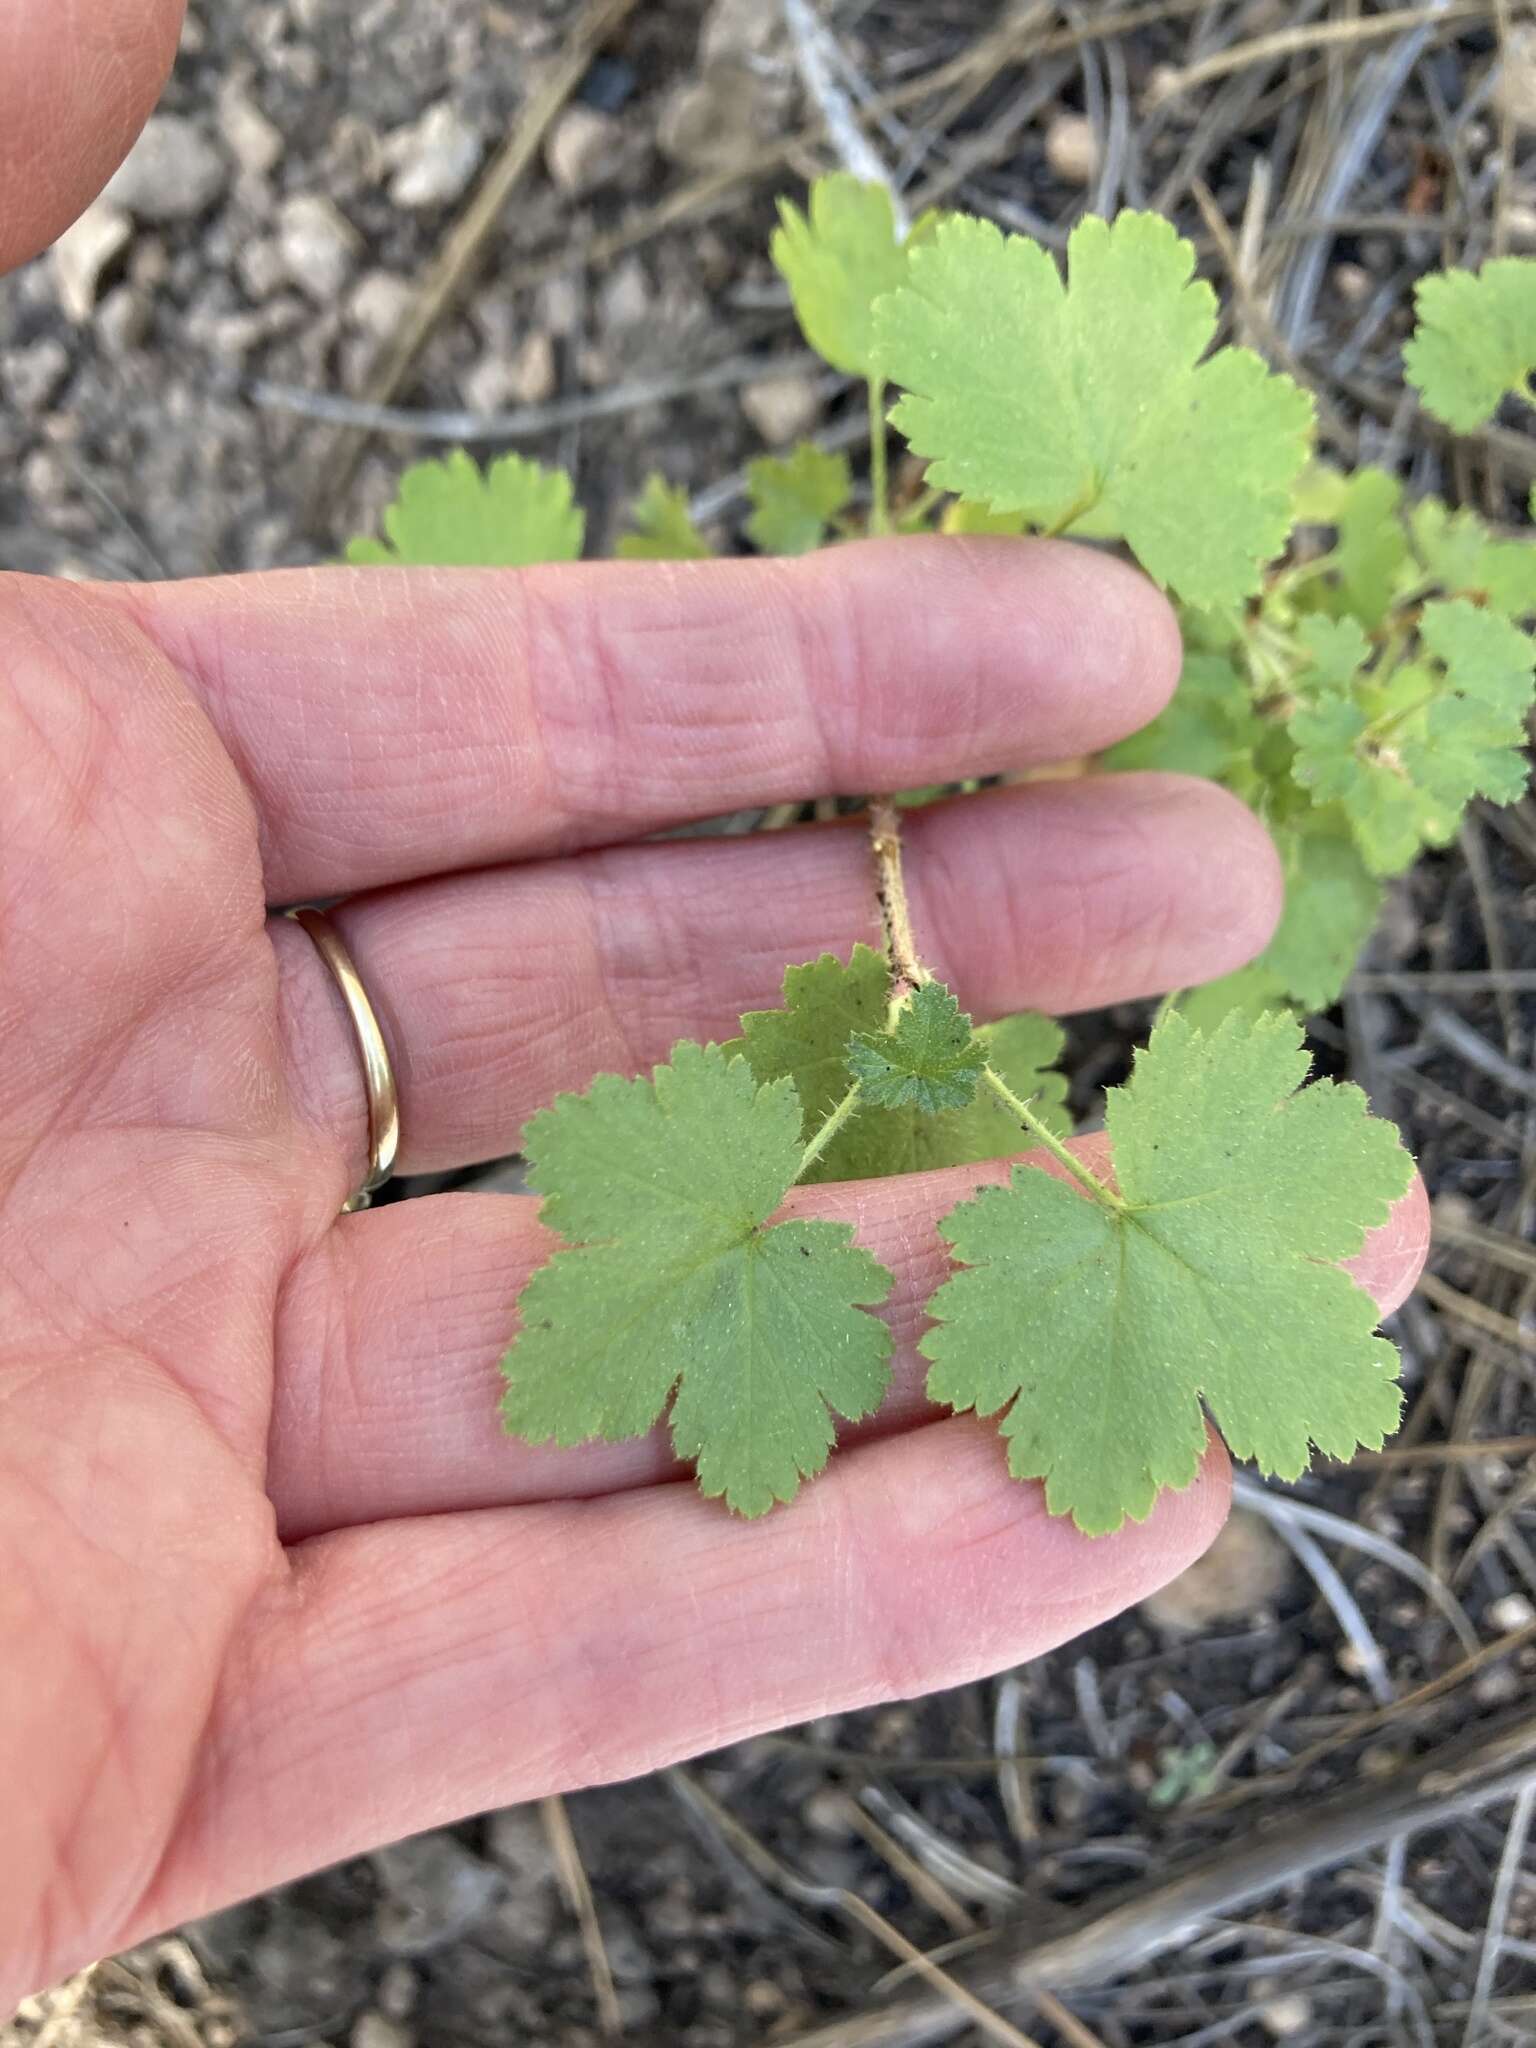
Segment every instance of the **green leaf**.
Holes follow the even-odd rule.
[[[1291,526],[1291,489],[1307,455],[1312,410],[1307,396],[1248,351],[1227,348],[1207,357],[1217,321],[1216,295],[1193,277],[1194,251],[1158,216],[1126,212],[1112,226],[1093,216],[1079,223],[1068,244],[1069,286],[1041,246],[977,220],[950,219],[909,256],[908,281],[875,306],[876,366],[908,389],[893,416],[916,453],[930,459],[929,482],[1002,511],[1022,511],[1039,528],[1126,539],[1147,571],[1194,605],[1234,603],[1258,587],[1262,565],[1282,551]]]
[[[1288,729],[1297,749],[1292,773],[1318,804],[1341,803],[1368,870],[1379,877],[1398,873],[1411,864],[1432,825],[1431,812],[1404,772],[1395,751],[1383,751],[1368,739],[1369,725],[1365,712],[1347,697],[1335,697],[1294,715]]]
[[[1275,1012],[1288,1012],[1287,990],[1278,976],[1261,959],[1214,981],[1180,993],[1176,1007],[1188,1024],[1208,1035],[1233,1015],[1252,1022]]]
[[[890,1029],[877,1033],[862,1031],[852,1034],[846,1061],[867,1105],[887,1109],[915,1108],[927,1116],[967,1107],[975,1099],[978,1081],[987,1063],[987,1054],[953,994],[939,983],[930,983],[915,990]]]
[[[846,509],[852,494],[852,473],[846,456],[824,452],[811,443],[800,443],[787,458],[761,457],[747,465],[748,494],[755,508],[746,528],[748,537],[762,553],[777,555],[798,555],[823,545],[832,521]]]
[[[1298,690],[1319,698],[1346,692],[1372,656],[1372,646],[1360,622],[1352,617],[1333,618],[1318,613],[1301,620],[1295,637],[1305,658],[1296,680]]]
[[[1151,770],[1189,774],[1223,782],[1251,755],[1263,738],[1263,727],[1253,712],[1248,687],[1231,660],[1224,655],[1186,653],[1178,689],[1165,710],[1145,728],[1108,750],[1101,758],[1104,766],[1116,771]]]
[[[1527,381],[1536,363],[1536,263],[1517,257],[1492,259],[1477,273],[1453,269],[1421,278],[1416,288],[1417,328],[1404,353],[1405,374],[1431,412],[1459,433],[1471,433],[1491,419],[1505,395],[1514,392],[1530,397]]]
[[[1425,581],[1437,586],[1447,596],[1467,595],[1512,620],[1536,617],[1536,546],[1529,541],[1495,538],[1481,519],[1469,509],[1450,510],[1442,500],[1428,496],[1412,508],[1408,526]]]
[[[891,1337],[884,1323],[862,1311],[886,1298],[892,1279],[837,1222],[767,1222],[795,1179],[802,1148],[800,1105],[788,1080],[759,1087],[745,1061],[683,1042],[648,1081],[601,1075],[584,1095],[564,1095],[530,1122],[524,1139],[532,1183],[545,1198],[541,1218],[569,1244],[533,1275],[519,1301],[521,1332],[503,1361],[507,1430],[532,1442],[628,1438],[648,1431],[671,1400],[671,1433],[679,1456],[696,1460],[700,1488],[745,1515],[759,1515],[823,1467],[834,1435],[834,1413],[853,1418],[872,1412],[886,1388]]]
[[[1192,1482],[1205,1448],[1204,1402],[1236,1455],[1289,1479],[1305,1470],[1312,1446],[1338,1458],[1383,1441],[1400,1416],[1393,1347],[1375,1335],[1376,1306],[1337,1262],[1353,1256],[1408,1186],[1412,1167],[1392,1128],[1369,1117],[1360,1090],[1323,1081],[1298,1092],[1309,1068],[1299,1025],[1292,1018],[1230,1019],[1208,1038],[1176,1012],[1159,1024],[1125,1088],[1109,1091],[1107,1121],[1124,1209],[1112,1210],[1035,1167],[1015,1167],[1008,1187],[988,1189],[956,1208],[941,1227],[961,1266],[928,1303],[937,1324],[922,1340],[931,1399],[1000,1419],[1015,1476],[1045,1479],[1048,1508],[1096,1535],[1148,1514],[1160,1490]]]
[[[998,536],[1008,537],[1022,535],[1026,524],[1025,514],[1020,510],[998,512],[983,504],[956,498],[946,505],[941,522],[941,530],[947,534]]]
[[[658,473],[650,474],[632,511],[636,530],[619,538],[616,554],[623,559],[668,561],[711,558],[714,552],[700,533],[689,512],[688,493],[670,484]]]
[[[850,1087],[849,1043],[856,1034],[882,1032],[889,1002],[889,971],[880,953],[859,944],[846,965],[830,954],[785,972],[785,1007],[746,1014],[738,1046],[761,1083],[788,1078],[797,1090],[804,1112],[802,1136],[807,1143]],[[981,1088],[969,1106],[930,1115],[913,1106],[891,1109],[865,1104],[836,1135],[805,1177],[808,1183],[879,1177],[979,1161],[1025,1150],[1032,1142],[989,1088]],[[1045,1018],[1026,1013],[981,1027],[977,1034],[989,1062],[1052,1131],[1064,1136],[1071,1128],[1065,1109],[1064,1077],[1050,1070],[1064,1043],[1060,1028]]]
[[[1526,789],[1527,771],[1523,749],[1536,672],[1536,650],[1528,636],[1508,620],[1462,599],[1425,605],[1421,626],[1422,645],[1443,665],[1444,688],[1425,709],[1422,720],[1406,727],[1401,745],[1403,767],[1434,802],[1457,811],[1478,794],[1500,803],[1516,802]]]
[[[1381,911],[1382,884],[1368,871],[1344,819],[1332,811],[1305,812],[1298,828],[1277,835],[1285,874],[1285,904],[1280,924],[1260,964],[1276,977],[1284,994],[1310,1011],[1326,1008],[1338,998]]]
[[[1343,595],[1352,612],[1368,629],[1379,625],[1390,607],[1409,554],[1408,539],[1399,515],[1402,488],[1396,477],[1378,468],[1368,467],[1355,472],[1345,485],[1337,517],[1337,563]]]
[[[460,448],[441,460],[427,460],[404,471],[395,500],[382,516],[387,543],[360,536],[348,542],[347,561],[354,565],[522,566],[578,558],[584,539],[584,513],[574,504],[570,476],[511,453],[497,459],[484,471]]]
[[[853,376],[868,377],[872,369],[872,309],[875,299],[904,281],[908,255],[898,233],[890,196],[882,185],[864,182],[844,172],[815,180],[810,188],[808,216],[787,199],[778,200],[780,223],[770,242],[771,259],[788,284],[799,324],[807,342],[833,367]]]

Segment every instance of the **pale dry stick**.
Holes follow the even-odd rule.
[[[951,2001],[961,2015],[959,2025],[975,2024],[1005,2048],[1039,2048],[1039,2044],[1003,2019],[973,1993],[967,1991],[928,1954],[914,1946],[860,1896],[847,1887],[809,1882],[775,1855],[699,1782],[686,1767],[674,1766],[664,1774],[685,1808],[706,1820],[759,1879],[779,1889],[796,1903],[834,1912],[862,1927],[908,1968],[923,1977],[941,1999]]]
[[[1437,972],[1360,972],[1351,976],[1351,985],[1372,993],[1475,995],[1506,989],[1513,993],[1536,993],[1536,970],[1511,969],[1506,971],[1478,970],[1452,970]]]
[[[902,1880],[913,1894],[927,1904],[958,1939],[965,1940],[977,1932],[976,1923],[945,1885],[882,1826],[859,1800],[845,1795],[842,1806],[850,1825]]]
[[[606,2039],[619,2039],[623,2034],[623,2018],[590,1884],[563,1798],[556,1794],[540,1800],[540,1810],[561,1887],[576,1918],[592,1982],[600,2029]]]
[[[1039,1839],[1039,1824],[1034,1795],[1034,1776],[1031,1761],[1021,1752],[1020,1743],[1027,1697],[1027,1682],[1018,1671],[1007,1673],[998,1681],[993,1722],[993,1747],[997,1761],[998,1787],[1006,1816],[1017,1840],[1028,1843]]]
[[[1180,1873],[1122,1894],[1119,1900],[1053,1938],[1040,1940],[1033,1924],[1002,1929],[989,1949],[957,1965],[954,1981],[992,2006],[1031,2002],[1040,1985],[1058,1994],[1102,1985],[1189,1941],[1202,1925],[1322,1869],[1376,1850],[1403,1833],[1446,1826],[1536,1785],[1536,1716],[1526,1715],[1493,1731],[1443,1745],[1382,1781],[1355,1784],[1325,1799],[1289,1824],[1223,1847]],[[779,2048],[922,2048],[954,2038],[967,2023],[948,1999],[913,1991],[880,2008],[852,2014],[781,2043]]]
[[[1334,45],[1344,46],[1387,37],[1424,26],[1424,7],[1420,5],[1347,21],[1328,21],[1277,30],[1223,50],[1167,77],[1158,98],[1163,101],[1229,73],[1303,51]],[[1436,27],[1471,18],[1486,18],[1492,11],[1492,0],[1444,0]]]
[[[1232,267],[1234,278],[1242,280],[1245,292],[1262,316],[1265,327],[1272,327],[1258,280],[1273,188],[1273,163],[1268,155],[1257,158],[1251,173]],[[1256,323],[1244,309],[1238,336],[1251,346],[1257,342]]]
[[[1426,1272],[1419,1281],[1419,1293],[1457,1321],[1488,1336],[1525,1355],[1536,1356],[1536,1334],[1525,1329],[1512,1319],[1464,1294],[1432,1272]]]
[[[975,1904],[1015,1908],[1023,1902],[1024,1892],[1016,1883],[977,1861],[931,1825],[891,1788],[877,1781],[866,1784],[858,1795],[860,1803],[946,1888]]]
[[[1336,409],[1324,391],[1318,387],[1255,296],[1236,242],[1205,181],[1195,178],[1190,189],[1231,280],[1242,318],[1253,331],[1261,351],[1268,354],[1312,399],[1320,422],[1336,444],[1350,451],[1358,450],[1358,434]]]
[[[547,80],[523,113],[453,226],[385,352],[367,379],[364,401],[383,405],[393,398],[447,311],[457,302],[477,270],[484,248],[510,197],[534,161],[549,128],[585,75],[595,52],[632,10],[637,0],[588,0]],[[312,522],[323,523],[354,472],[365,436],[350,428],[322,452],[306,515]]]
[[[1527,1275],[1536,1275],[1536,1248],[1506,1233],[1478,1224],[1457,1221],[1442,1211],[1436,1211],[1432,1218],[1432,1235],[1434,1242],[1460,1249],[1475,1250],[1490,1262]],[[1528,1440],[1536,1448],[1536,1436]]]
[[[1536,1642],[1536,1621],[1485,1644],[1454,1666],[1401,1697],[1389,1706],[1364,1710],[1298,1754],[1283,1769],[1253,1783],[1234,1785],[1226,1792],[1200,1802],[1203,1812],[1229,1811],[1251,1801],[1256,1793],[1270,1797],[1297,1784],[1310,1769],[1355,1741],[1452,1692],[1480,1670]]]
[[[1276,1521],[1282,1518],[1344,1547],[1360,1551],[1410,1580],[1441,1611],[1467,1652],[1477,1649],[1478,1636],[1463,1608],[1444,1583],[1419,1558],[1399,1544],[1368,1527],[1293,1496],[1276,1494],[1245,1473],[1234,1475],[1233,1496],[1236,1501]]]
[[[797,67],[809,98],[820,114],[827,136],[843,168],[858,179],[882,186],[890,199],[898,237],[904,238],[909,224],[906,209],[879,154],[857,120],[851,95],[833,78],[828,49],[830,34],[807,0],[779,0],[793,45]]]
[[[1427,1024],[1428,1034],[1506,1089],[1531,1101],[1536,1101],[1536,1077],[1521,1063],[1501,1053],[1478,1034],[1463,1018],[1443,1009],[1431,1011]]]
[[[868,831],[875,872],[875,886],[892,977],[891,996],[893,1004],[903,1001],[931,978],[917,951],[903,872],[901,834],[898,808],[892,796],[880,795],[870,799]]]
[[[729,388],[766,376],[796,375],[825,369],[821,358],[807,349],[769,355],[744,353],[667,376],[655,376],[569,398],[521,407],[504,413],[478,414],[459,409],[417,408],[386,405],[255,378],[246,388],[246,396],[260,409],[289,413],[366,432],[383,432],[462,443],[524,439],[706,391]]]
[[[1363,1463],[1394,1466],[1430,1465],[1445,1462],[1464,1462],[1487,1458],[1501,1459],[1526,1457],[1536,1454],[1536,1435],[1498,1438],[1476,1439],[1404,1447],[1390,1446],[1377,1451],[1359,1450],[1349,1459],[1333,1461],[1346,1464]]]
[[[740,164],[706,174],[664,198],[638,218],[582,243],[549,252],[509,270],[501,282],[508,293],[542,283],[577,266],[599,266],[732,197],[739,188],[787,165],[821,137],[820,123],[812,123],[770,144]],[[1210,0],[1147,0],[1085,22],[1081,29],[1058,30],[1036,38],[1031,28],[1032,15],[1013,22],[937,67],[878,96],[860,111],[868,121],[979,77],[986,83],[1006,64],[1027,55],[1032,59],[1078,48],[1087,39],[1101,40],[1179,16],[1199,12]]]
[[[1502,1936],[1508,1921],[1509,1909],[1536,1806],[1536,1784],[1529,1783],[1520,1788],[1499,1862],[1462,2047],[1475,2048],[1487,2038],[1483,2031],[1502,1946]]]

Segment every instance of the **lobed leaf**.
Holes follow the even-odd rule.
[[[443,459],[418,463],[402,473],[396,498],[383,514],[385,541],[359,536],[350,541],[345,554],[352,565],[528,566],[537,563],[574,560],[582,553],[585,514],[574,503],[570,476],[514,454],[500,456],[484,471],[463,449],[456,449]]]
[[[852,472],[846,456],[823,451],[811,443],[800,443],[787,458],[760,457],[747,465],[748,494],[754,508],[746,528],[748,537],[761,552],[774,555],[796,555],[810,551],[826,542],[832,522],[845,510],[852,496]]]
[[[861,943],[846,965],[831,954],[785,972],[783,1008],[745,1014],[739,1047],[759,1081],[791,1080],[803,1106],[803,1136],[807,1142],[847,1091],[850,1082],[849,1043],[857,1034],[882,1032],[888,1004],[889,971],[882,956]],[[811,1183],[861,1179],[968,1163],[1018,1152],[1032,1143],[991,1090],[982,1088],[967,1106],[929,1115],[911,1103],[893,1109],[865,1103],[829,1144],[805,1178]],[[1063,1034],[1051,1020],[1026,1013],[981,1028],[975,1033],[987,1060],[1053,1132],[1066,1134],[1065,1078],[1050,1069],[1062,1050]]]
[[[564,1095],[529,1123],[524,1142],[533,1186],[544,1196],[542,1217],[568,1244],[533,1275],[519,1299],[520,1332],[503,1361],[505,1427],[531,1442],[626,1438],[647,1432],[671,1402],[671,1434],[679,1456],[696,1460],[700,1488],[748,1517],[793,1497],[802,1479],[822,1470],[834,1437],[834,1414],[857,1418],[876,1408],[888,1381],[889,1330],[865,1310],[885,1299],[892,1277],[853,1242],[851,1226],[823,1221],[767,1222],[796,1178],[802,1147],[800,1103],[787,1079],[759,1086],[744,1060],[684,1042],[648,1080],[601,1075],[583,1095]]]
[[[770,241],[771,259],[789,286],[796,316],[806,340],[831,366],[855,377],[872,375],[872,309],[876,298],[900,284],[906,273],[907,253],[898,231],[891,199],[884,186],[840,172],[816,180],[810,187],[807,214],[782,197],[778,203],[780,222]]]
[[[1528,381],[1536,363],[1536,263],[1515,256],[1489,260],[1478,273],[1452,269],[1420,278],[1416,290],[1417,329],[1404,351],[1405,376],[1421,395],[1427,408],[1458,433],[1471,433],[1488,421],[1508,393],[1531,396]]]
[[[1164,219],[1125,212],[1112,224],[1090,216],[1072,231],[1066,284],[1041,246],[975,219],[949,219],[909,256],[908,279],[875,306],[876,367],[907,389],[893,416],[916,453],[929,459],[929,482],[1050,531],[1125,539],[1149,573],[1193,605],[1237,602],[1258,587],[1262,565],[1282,551],[1292,522],[1292,488],[1307,456],[1312,410],[1306,395],[1248,351],[1228,348],[1208,355],[1218,318],[1214,292],[1193,278],[1194,253]]]
[[[1376,1334],[1376,1305],[1341,1267],[1407,1188],[1412,1167],[1391,1126],[1370,1118],[1360,1090],[1323,1081],[1302,1089],[1308,1066],[1299,1026],[1289,1017],[1229,1018],[1207,1037],[1176,1012],[1157,1026],[1126,1087],[1109,1091],[1108,1125],[1124,1207],[1116,1212],[1033,1166],[1015,1167],[1010,1182],[963,1203],[940,1226],[961,1266],[928,1303],[936,1324],[922,1340],[933,1400],[1000,1418],[1014,1475],[1045,1480],[1047,1505],[1094,1535],[1147,1515],[1161,1489],[1189,1485],[1204,1454],[1206,1405],[1235,1453],[1284,1478],[1298,1477],[1314,1447],[1338,1457],[1381,1443],[1399,1420],[1395,1351]]]
[[[655,473],[649,476],[633,509],[634,530],[620,537],[616,552],[621,559],[669,561],[712,558],[714,552],[690,516],[688,494]]]
[[[864,1104],[885,1109],[913,1108],[928,1116],[968,1107],[976,1097],[978,1081],[987,1064],[987,1053],[952,993],[936,981],[916,989],[888,1029],[880,1032],[859,1031],[850,1038],[847,1054],[848,1071],[861,1085]]]

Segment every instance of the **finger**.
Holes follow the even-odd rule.
[[[562,1089],[585,1087],[597,1071],[637,1072],[665,1058],[677,1039],[733,1037],[743,1010],[779,1003],[784,966],[879,938],[865,833],[859,825],[642,847],[416,884],[356,900],[334,915],[381,1016],[402,1091],[402,1169],[422,1171],[514,1151],[528,1115]],[[1249,809],[1210,784],[1181,778],[1141,775],[1036,784],[911,814],[907,863],[919,944],[973,1012],[986,1019],[1027,1007],[1058,1014],[1201,982],[1246,962],[1266,944],[1279,910],[1282,883],[1271,843]],[[310,940],[294,925],[275,925],[294,1083],[355,1181],[366,1153],[367,1111],[352,1027]]]
[[[319,1538],[291,1553],[291,1577],[229,1665],[177,1838],[144,1917],[165,1923],[223,1897],[263,1888],[376,1843],[504,1802],[625,1777],[791,1722],[961,1683],[1039,1655],[1161,1586],[1208,1546],[1227,1510],[1227,1461],[1215,1448],[1193,1488],[1161,1499],[1148,1522],[1096,1540],[1045,1514],[1040,1488],[1011,1482],[995,1443],[968,1421],[947,1421],[849,1451],[790,1508],[745,1524],[678,1484],[609,1497],[382,1525]]]
[[[528,571],[304,572],[143,588],[108,587],[197,685],[258,803],[271,900],[284,902],[627,837],[750,804],[962,778],[1090,752],[1147,722],[1172,692],[1180,658],[1177,627],[1165,602],[1134,570],[1070,543],[914,539],[850,545],[796,561],[576,565]]]
[[[516,1326],[515,1302],[528,1276],[557,1243],[537,1222],[535,1204],[524,1198],[449,1196],[402,1204],[346,1220],[295,1270],[282,1301],[269,1485],[281,1526],[289,1538],[386,1518],[618,1490],[654,1481],[674,1470],[662,1431],[640,1441],[563,1450],[522,1445],[505,1437],[495,1412],[499,1361]],[[836,1217],[854,1223],[859,1241],[896,1275],[894,1294],[884,1310],[895,1338],[892,1393],[872,1428],[887,1434],[933,1415],[922,1393],[926,1365],[916,1350],[926,1303],[950,1267],[936,1224],[971,1188],[1003,1181],[1009,1166],[1003,1161],[934,1173],[797,1191],[786,1206],[791,1214]],[[1418,1182],[1349,1268],[1388,1314],[1412,1289],[1428,1248],[1427,1200]],[[1108,1161],[1107,1140],[1100,1134],[1076,1141],[1075,1150],[1096,1168]]]
[[[68,226],[99,192],[135,140],[169,72],[180,30],[184,0],[0,0],[0,267],[0,273],[34,256]]]

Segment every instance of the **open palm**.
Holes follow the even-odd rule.
[[[1162,601],[1132,572],[1062,544],[907,542],[850,547],[819,561],[476,573],[306,572],[141,590],[0,579],[0,1754],[9,1823],[0,1872],[0,2006],[102,1950],[346,1853],[485,1805],[615,1777],[793,1718],[953,1682],[1021,1660],[1139,1597],[1203,1548],[1225,1511],[1223,1460],[1141,1527],[1092,1543],[1045,1517],[1038,1490],[1009,1482],[995,1436],[924,1408],[913,1342],[943,1260],[933,1224],[981,1169],[796,1194],[797,1210],[844,1214],[899,1276],[897,1388],[879,1419],[792,1508],[748,1527],[682,1485],[661,1440],[556,1454],[507,1443],[496,1426],[496,1369],[521,1283],[548,1246],[528,1201],[457,1194],[340,1218],[366,1153],[366,1103],[346,1016],[308,937],[269,906],[344,895],[337,920],[381,1014],[402,1085],[403,1167],[428,1170],[510,1150],[530,1110],[603,1068],[642,1069],[681,1035],[725,1035],[742,1007],[772,1001],[782,965],[874,934],[860,834],[834,827],[753,839],[619,845],[684,819],[818,791],[925,783],[1088,752],[1145,722],[1172,688],[1178,643]],[[927,953],[978,1013],[1094,1004],[1224,972],[1263,945],[1277,905],[1274,859],[1248,812],[1207,785],[1146,775],[1015,788],[915,819],[910,869]],[[1412,1197],[1358,1268],[1385,1302],[1406,1290],[1423,1250],[1422,1204]],[[120,68],[141,108],[162,51],[143,7],[98,7],[89,33],[121,29]],[[34,185],[34,243],[86,194]],[[69,36],[29,45],[20,10],[22,71],[69,64]],[[67,69],[40,98],[57,115],[80,97]]]

